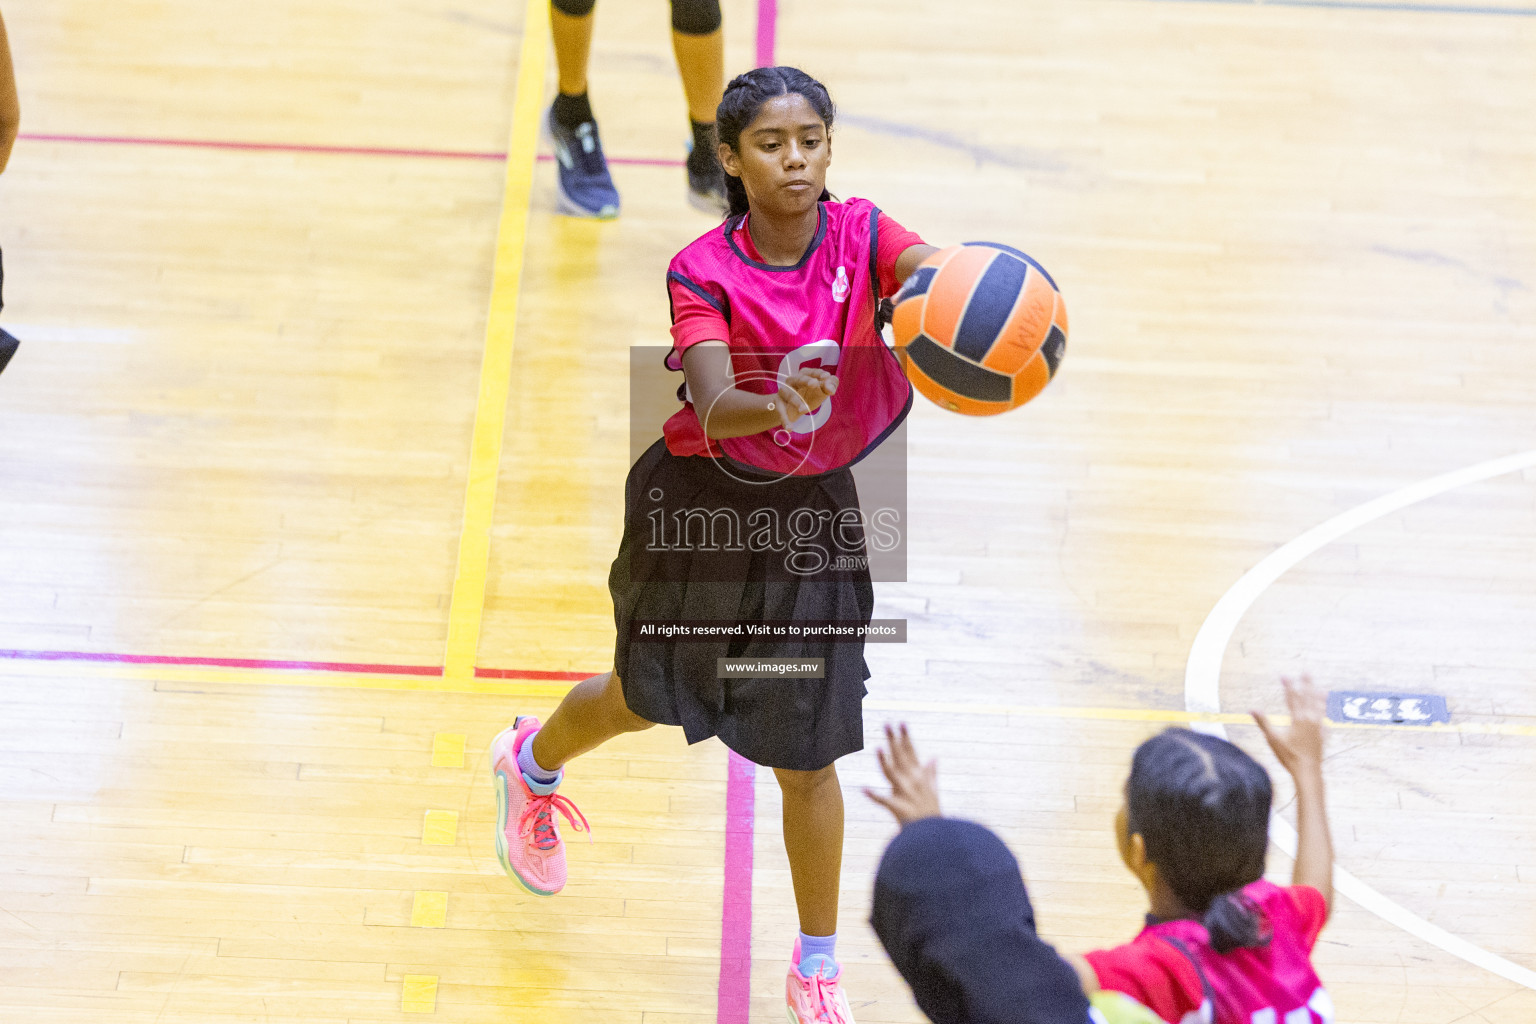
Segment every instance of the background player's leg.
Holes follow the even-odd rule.
[[[584,98],[587,92],[587,72],[594,19],[592,3],[570,2],[552,5],[551,16],[551,28],[558,72],[558,90],[563,97]],[[585,13],[567,13],[567,9],[574,11],[585,11]]]
[[[723,172],[719,165],[713,131],[716,111],[722,96],[724,85],[723,37],[719,0],[672,0],[672,34],[673,48],[687,101],[693,138],[688,163],[689,200],[698,208],[723,214],[726,207]]]
[[[619,196],[607,168],[587,92],[587,72],[593,26],[595,0],[551,0],[551,27],[558,71],[558,94],[549,112],[549,128],[555,145],[561,211],[570,215],[609,219],[619,213]]]
[[[539,767],[553,772],[572,759],[623,733],[648,729],[655,724],[633,713],[625,703],[620,679],[615,671],[589,678],[573,687],[532,739],[533,756]]]
[[[723,90],[723,29],[717,28],[708,34],[692,35],[676,30],[672,33],[673,48],[688,105],[690,120],[712,127]]]
[[[844,802],[839,780],[833,764],[816,771],[774,770],[783,794],[783,828],[786,851],[789,859],[801,931],[810,936],[830,936],[836,933],[844,828]]]

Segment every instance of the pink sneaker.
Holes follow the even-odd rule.
[[[855,1024],[845,994],[841,988],[841,967],[823,956],[816,958],[821,961],[811,975],[802,974],[800,969],[801,947],[797,937],[794,948],[786,985],[786,998],[789,1021],[793,1024]]]
[[[504,870],[533,895],[549,896],[559,892],[567,882],[564,846],[556,827],[556,812],[562,813],[573,828],[589,832],[587,821],[571,801],[554,793],[559,781],[546,786],[530,782],[517,765],[517,753],[541,725],[537,718],[520,715],[511,727],[499,734],[491,743],[491,759],[498,804],[497,853]]]

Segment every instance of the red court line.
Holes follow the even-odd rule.
[[[554,671],[507,669],[499,669],[476,667],[474,675],[478,678],[533,679],[564,681],[580,681],[599,673],[572,671]]]
[[[753,851],[755,821],[755,784],[756,765],[731,750],[728,757],[722,923],[719,977],[717,991],[717,1024],[748,1024],[750,1004]]]
[[[209,140],[149,137],[39,133],[23,133],[18,136],[20,140],[88,144],[197,148],[223,150],[312,154],[496,161],[505,161],[505,152],[280,143],[227,140]],[[608,162],[615,165],[632,166],[682,167],[684,160],[640,157],[609,157]],[[550,153],[537,156],[539,161],[546,162],[555,159]]]
[[[37,133],[22,133],[17,137],[22,140],[93,144],[199,148],[227,150],[376,156],[484,160],[506,160],[504,152],[328,145],[155,137]]]
[[[208,657],[188,657],[94,652],[18,650],[0,650],[0,660],[76,661],[122,664],[162,665],[281,670],[295,670],[319,672],[428,676],[441,675],[441,666],[425,666],[389,664]]]
[[[181,666],[387,675],[440,676],[443,670],[441,666],[213,657],[197,657],[146,655],[100,652],[0,649],[0,660],[69,661],[122,664]],[[477,668],[474,675],[479,678],[569,681],[581,681],[595,674],[591,672]]]

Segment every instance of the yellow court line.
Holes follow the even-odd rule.
[[[440,732],[434,735],[430,763],[434,767],[464,768],[466,735]]]
[[[422,841],[423,845],[436,845],[453,846],[457,844],[457,834],[459,815],[455,810],[429,809],[424,812],[423,819]]]
[[[191,685],[274,685],[550,698],[562,698],[576,683],[571,681],[518,680],[319,672],[292,670],[140,665],[115,663],[29,662],[0,662],[0,678],[72,677],[166,682]],[[1175,724],[1190,723],[1253,724],[1247,714],[1197,712],[1143,708],[1075,707],[872,699],[863,702],[866,711],[884,713],[912,713]],[[1536,725],[1466,722],[1411,727],[1372,723],[1330,723],[1332,729],[1474,734],[1536,737]],[[1275,714],[1270,719],[1277,724],[1288,724],[1288,716]]]
[[[413,898],[413,904],[410,922],[411,927],[440,928],[445,926],[448,893],[444,891],[415,891]]]
[[[402,1011],[406,1013],[416,1013],[435,1014],[439,977],[434,975],[407,975],[402,978]]]
[[[510,382],[513,348],[547,60],[548,4],[542,0],[528,0],[525,10],[502,207],[493,270],[493,280],[473,432],[463,518],[448,623],[444,676],[450,680],[472,679],[483,617],[490,545]]]

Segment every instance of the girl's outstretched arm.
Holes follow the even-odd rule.
[[[1333,852],[1326,812],[1322,769],[1326,693],[1304,674],[1299,682],[1281,678],[1292,724],[1283,732],[1271,725],[1264,714],[1255,710],[1252,714],[1276,756],[1294,779],[1297,794],[1298,848],[1291,882],[1313,887],[1321,893],[1331,914],[1333,894],[1332,880]]]
[[[939,251],[939,247],[926,244],[919,244],[911,246],[904,250],[898,258],[895,265],[895,272],[898,285],[904,283],[907,279],[928,256]]]

